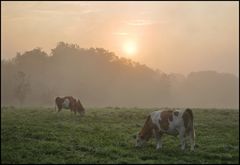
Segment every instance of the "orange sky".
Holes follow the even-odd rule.
[[[112,2],[49,2],[25,2],[1,2],[1,32],[2,36],[1,41],[1,59],[14,57],[17,52],[23,52],[38,47],[49,53],[50,49],[54,48],[59,41],[78,44],[81,47],[87,48],[92,47],[102,47],[116,53],[116,55],[127,57],[156,69],[157,68],[167,73],[177,72],[178,73],[187,74],[192,71],[209,70],[215,70],[219,72],[226,72],[238,75],[239,62],[239,15],[239,2],[140,2]],[[132,54],[128,54],[126,50],[126,42],[134,43],[136,51]]]

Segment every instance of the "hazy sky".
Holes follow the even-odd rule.
[[[239,74],[239,2],[233,2],[144,2],[62,2],[20,2],[1,2],[1,32],[2,36],[1,41],[1,58],[8,59],[16,55],[16,52],[23,52],[40,46],[47,54],[60,41],[77,44],[81,47],[87,48],[92,47],[101,47],[114,52],[119,56],[127,57],[156,69],[157,68],[167,73],[177,72],[178,73],[187,74],[192,71],[209,70]]]

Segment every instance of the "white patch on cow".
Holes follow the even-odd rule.
[[[175,110],[175,112],[179,112],[178,113],[177,117],[175,114],[174,116],[174,111],[172,115],[173,115],[173,120],[171,121],[169,121],[169,133],[171,134],[175,134],[180,131],[180,129],[183,125],[184,124],[183,121],[182,117],[183,113],[183,111],[179,110]]]
[[[169,125],[169,127],[167,131],[165,132],[168,134],[173,135],[177,135],[178,133],[177,127],[176,127],[174,119],[172,120],[174,121],[169,121],[168,119]]]
[[[156,148],[157,150],[162,148],[162,143],[161,138],[159,132],[158,132],[154,129],[153,128],[153,133],[155,136],[157,144]]]
[[[151,118],[153,124],[157,126],[159,130],[161,130],[159,120],[161,120],[161,112],[163,111],[155,111],[150,114]]]
[[[179,128],[184,127],[184,125],[183,116],[182,118],[184,111],[184,109],[182,109],[178,110],[179,113],[177,119],[177,123],[176,123]]]
[[[64,108],[68,109],[69,108],[70,100],[67,98],[66,98],[63,103],[64,104],[62,104]]]

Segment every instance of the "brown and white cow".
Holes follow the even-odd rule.
[[[66,96],[62,98],[60,97],[56,97],[55,102],[55,103],[58,108],[58,112],[60,112],[62,108],[69,109],[70,109],[72,113],[73,111],[75,115],[77,112],[81,114],[82,115],[86,114],[85,113],[85,110],[82,105],[79,99],[78,100],[78,101],[74,98],[71,96]]]
[[[191,149],[193,152],[195,145],[195,132],[193,124],[193,114],[191,109],[180,109],[176,110],[172,109],[165,109],[163,110],[155,111],[150,114],[147,118],[143,127],[139,133],[138,134],[136,140],[136,147],[140,147],[151,138],[154,134],[157,142],[156,149],[161,149],[162,147],[162,143],[161,138],[163,134],[167,134],[176,136],[179,135],[179,137],[181,145],[181,149],[184,150],[187,137],[191,138],[190,139]]]

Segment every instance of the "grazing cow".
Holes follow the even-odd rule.
[[[85,113],[85,110],[80,102],[79,98],[77,102],[76,99],[71,96],[66,96],[62,98],[58,97],[55,99],[55,103],[58,108],[58,112],[60,112],[62,108],[69,109],[70,109],[71,112],[74,112],[75,115],[77,112],[81,114],[82,115],[86,114]]]
[[[167,134],[176,136],[179,135],[179,137],[181,145],[181,149],[184,150],[185,148],[186,138],[188,137],[190,138],[191,150],[192,151],[194,150],[195,142],[195,132],[193,124],[193,114],[191,109],[174,110],[172,109],[164,109],[166,110],[161,110],[152,112],[147,118],[143,127],[139,133],[138,134],[136,140],[136,147],[139,147],[149,140],[152,135],[155,135],[157,143],[156,149],[161,149],[162,145],[161,138],[164,133]]]

